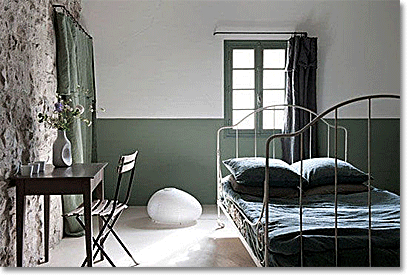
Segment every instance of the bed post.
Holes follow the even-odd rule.
[[[334,197],[335,203],[335,264],[337,268],[338,266],[338,214],[337,216],[338,200],[337,188],[338,176],[337,164],[338,156],[338,122],[337,124],[338,116],[338,110],[336,107],[335,112],[335,151],[334,155],[335,159],[335,180],[334,184],[335,190],[335,199]]]
[[[299,208],[300,214],[299,212],[300,218],[300,266],[303,267],[303,219],[302,197],[303,193],[302,192],[302,176],[301,176],[303,173],[303,133],[301,133],[300,136],[300,173],[299,200]]]
[[[269,172],[270,172],[268,168],[269,166],[269,153],[270,139],[267,139],[266,146],[266,155],[265,153],[266,161],[265,172],[264,191],[264,195],[263,202],[264,200],[263,209],[265,212],[264,233],[264,266],[267,267],[269,266],[269,253],[268,248],[269,244],[268,235],[268,228],[269,212],[268,208],[269,200]]]
[[[371,224],[372,220],[371,207],[371,100],[369,97],[368,104],[368,129],[367,133],[368,137],[368,185],[368,213],[369,217],[368,224],[368,238],[369,258],[369,267],[373,266],[372,265],[372,254],[371,250],[372,246],[371,241]]]
[[[313,137],[312,132],[313,126],[310,126],[309,131],[309,154],[308,158],[312,158],[312,135]],[[310,115],[309,120],[311,123],[312,119],[312,113],[308,114]]]
[[[217,192],[216,200],[217,208],[217,214],[218,216],[217,221],[219,228],[224,228],[225,226],[225,224],[221,221],[220,216],[220,192],[221,178],[222,180],[220,162],[221,162],[220,151],[220,131],[223,129],[219,129],[217,132],[217,149],[216,154],[217,158],[217,177],[216,175],[217,183],[216,182]]]

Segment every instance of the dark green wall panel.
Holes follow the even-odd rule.
[[[165,187],[175,187],[185,191],[196,197],[203,204],[216,203],[214,194],[216,179],[216,162],[215,158],[216,152],[216,132],[223,122],[222,120],[170,120],[99,119],[98,124],[98,160],[110,162],[106,172],[106,196],[112,195],[113,191],[109,184],[114,178],[113,168],[117,163],[119,154],[127,153],[137,149],[139,153],[135,185],[130,202],[133,205],[146,205],[151,195],[156,191]]]
[[[165,187],[175,187],[190,193],[203,204],[214,204],[216,199],[216,130],[223,125],[223,120],[217,119],[99,119],[97,128],[98,142],[98,160],[110,162],[106,172],[105,196],[110,197],[114,191],[111,183],[115,181],[114,168],[116,167],[119,155],[131,152],[136,149],[141,152],[138,159],[135,183],[130,202],[131,205],[146,205],[151,195],[156,191]],[[375,179],[373,183],[380,187],[399,193],[400,177],[400,120],[373,120],[372,125],[373,138],[372,143],[373,158],[372,163],[372,173]],[[366,120],[341,120],[341,123],[349,129],[349,161],[364,170],[367,166],[363,155],[367,152],[365,148],[366,136],[362,134],[365,129]],[[233,157],[235,153],[233,137],[222,137],[223,159]],[[239,156],[251,156],[254,146],[251,137],[240,138]],[[263,155],[265,138],[259,138],[258,143],[258,155]],[[320,149],[325,152],[324,135],[320,126]],[[275,156],[280,157],[279,149]],[[280,147],[278,142],[275,147]]]

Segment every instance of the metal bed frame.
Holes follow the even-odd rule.
[[[344,160],[347,161],[348,132],[346,128],[338,125],[338,109],[356,102],[367,101],[368,113],[367,122],[368,126],[367,135],[368,156],[367,157],[368,173],[369,177],[368,182],[368,213],[369,217],[368,226],[368,230],[369,266],[372,266],[371,225],[371,152],[371,133],[372,99],[400,99],[400,95],[386,94],[379,94],[359,97],[341,102],[323,112],[319,115],[305,107],[287,104],[273,105],[257,109],[246,116],[234,125],[221,127],[217,132],[217,203],[218,217],[217,222],[220,228],[224,228],[224,223],[220,220],[221,209],[234,225],[233,220],[223,204],[222,195],[221,147],[220,142],[221,132],[227,129],[234,129],[236,132],[236,157],[239,157],[239,132],[238,125],[249,117],[265,110],[280,110],[288,107],[304,110],[310,114],[310,122],[297,132],[276,134],[269,136],[266,141],[265,151],[266,164],[265,168],[269,166],[270,150],[271,143],[273,147],[273,158],[275,158],[275,140],[278,139],[300,136],[300,174],[302,174],[304,156],[303,155],[303,135],[305,131],[312,131],[312,127],[321,120],[327,127],[327,156],[330,157],[330,138],[329,129],[334,128],[334,147],[335,169],[335,192],[334,196],[335,210],[335,263],[338,267],[338,220],[337,209],[338,205],[337,174],[338,144],[338,130],[344,130]],[[230,201],[239,214],[238,215],[245,220],[241,221],[250,225],[257,234],[257,249],[263,252],[263,259],[258,258],[242,235],[240,238],[257,266],[263,266],[267,267],[269,263],[269,255],[268,244],[269,246],[268,234],[263,234],[268,231],[268,222],[262,223],[261,220],[264,215],[265,221],[269,221],[269,211],[267,211],[269,203],[269,169],[265,169],[265,176],[263,202],[262,211],[259,218],[253,222],[247,219],[245,215],[236,204]],[[300,235],[300,265],[303,266],[303,248],[302,213],[302,198],[303,194],[302,185],[302,177],[300,177],[299,195]],[[331,124],[326,121],[325,117],[334,111],[334,125]],[[255,152],[254,157],[257,157],[257,130],[255,127],[254,136],[254,147]]]

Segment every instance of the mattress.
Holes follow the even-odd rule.
[[[330,194],[308,196],[303,198],[303,228],[304,266],[336,266],[335,243],[334,195]],[[347,195],[338,195],[338,266],[369,266],[368,247],[368,209],[367,205],[368,195],[366,191]],[[372,188],[371,194],[372,200],[372,266],[400,266],[400,197],[388,191]],[[300,266],[300,260],[299,213],[298,198],[270,198],[269,205],[269,266]],[[225,177],[222,182],[223,188],[222,201],[238,228],[256,256],[261,260],[263,259],[262,243],[256,228],[252,228],[248,223],[243,222],[242,215],[252,222],[258,220],[262,207],[262,198],[238,193],[232,189],[229,177]]]

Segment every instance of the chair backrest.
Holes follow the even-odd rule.
[[[126,194],[125,198],[122,202],[126,204],[128,203],[131,192],[135,172],[137,156],[138,156],[138,150],[133,153],[128,155],[122,155],[119,159],[119,164],[117,168],[118,177],[117,182],[116,190],[115,192],[114,201],[118,201],[120,193],[121,187],[126,188],[126,186],[122,184],[122,178],[124,174],[129,173],[130,173],[130,175],[128,179],[127,186]]]

